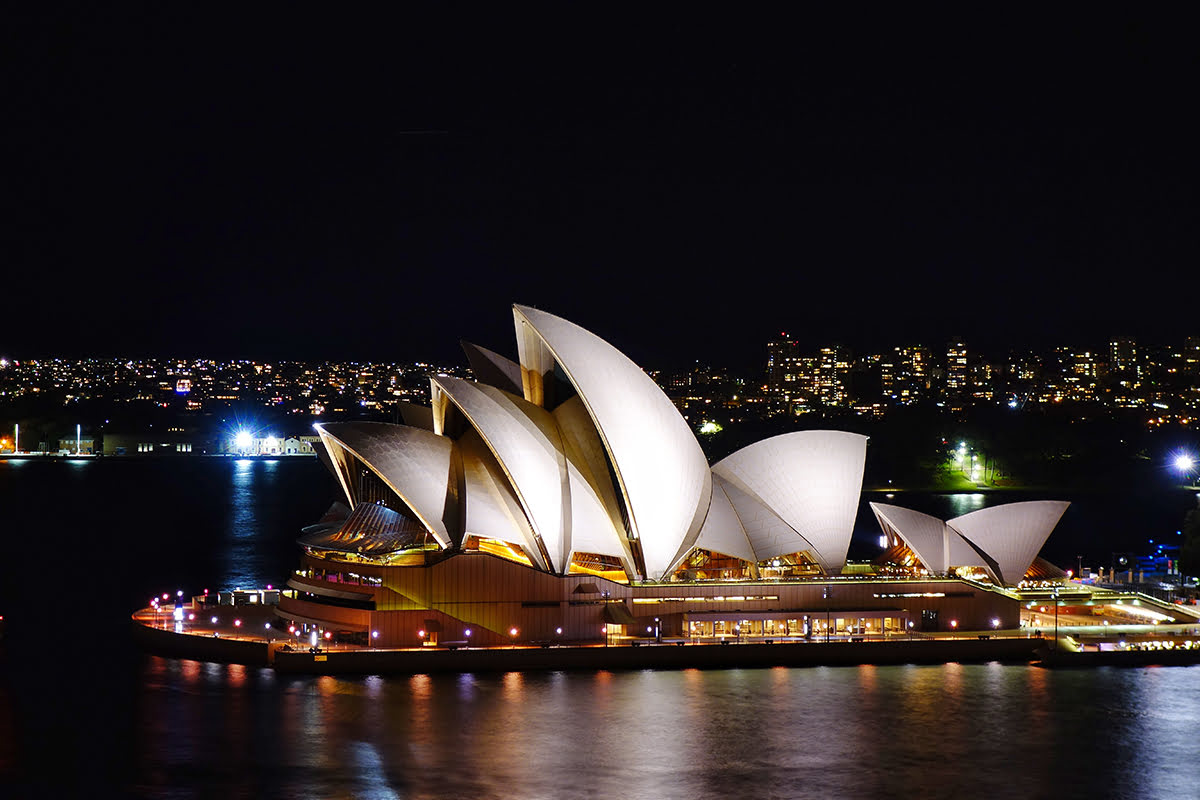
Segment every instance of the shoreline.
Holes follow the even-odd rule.
[[[536,642],[494,647],[453,646],[385,649],[333,643],[312,653],[307,644],[275,629],[275,606],[261,602],[245,605],[212,607],[190,615],[189,630],[176,629],[172,614],[150,606],[130,615],[131,637],[149,655],[271,668],[281,674],[343,675],[395,675],[522,671],[736,669],[743,668],[914,665],[994,662],[1056,668],[1200,664],[1200,641],[1181,642],[1178,637],[1195,637],[1195,630],[1157,630],[1175,641],[1160,649],[1149,642],[1128,649],[1100,651],[1100,641],[1123,641],[1126,635],[1143,636],[1149,631],[1063,632],[1061,639],[1015,631],[961,632],[957,635],[929,638],[922,636],[861,641],[683,640],[627,640],[616,644]],[[211,613],[212,620],[194,619]]]
[[[1048,643],[1042,637],[994,637],[852,642],[675,642],[608,645],[521,645],[512,647],[411,649],[327,648],[313,654],[308,648],[284,650],[287,641],[245,637],[210,637],[151,627],[133,619],[134,638],[149,654],[272,668],[282,674],[354,675],[578,670],[709,669],[963,663],[1033,663]]]

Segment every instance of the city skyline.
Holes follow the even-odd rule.
[[[1111,336],[1104,347],[1088,348],[1049,344],[1037,349],[985,353],[958,336],[941,348],[907,345],[857,353],[846,347],[807,345],[783,333],[764,343],[757,367],[740,369],[696,359],[683,369],[645,369],[686,415],[695,410],[707,415],[698,422],[719,418],[791,416],[839,410],[880,417],[895,407],[932,404],[953,415],[973,406],[1005,405],[1012,409],[1063,403],[1099,403],[1110,408],[1149,411],[1151,425],[1200,422],[1200,336],[1190,336],[1179,342],[1150,345],[1127,336]],[[240,359],[32,359],[22,362],[0,357],[0,408],[22,400],[66,406],[77,402],[142,403],[182,412],[200,412],[252,403],[292,415],[397,413],[405,403],[429,404],[429,377],[472,375],[466,354],[453,364],[424,361],[320,361]]]

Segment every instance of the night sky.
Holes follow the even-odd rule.
[[[310,14],[281,3],[249,15],[239,6],[48,13],[30,17],[4,12],[0,95],[5,109],[0,352],[11,357],[141,355],[461,361],[459,338],[514,354],[510,303],[532,304],[585,325],[649,368],[700,361],[761,366],[768,336],[785,329],[812,349],[837,340],[859,349],[920,342],[940,348],[953,333],[1001,353],[1010,345],[1101,344],[1114,332],[1164,342],[1199,333],[1197,49],[1189,27],[1167,17],[1053,20],[1037,17],[873,17],[865,7],[852,20],[731,15],[647,17],[639,12],[555,10],[520,19],[453,9],[437,15],[378,17],[331,6]]]

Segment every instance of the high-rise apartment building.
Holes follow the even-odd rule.
[[[1112,338],[1109,347],[1109,367],[1111,372],[1127,372],[1139,377],[1140,360],[1138,356],[1138,350],[1135,340],[1130,337],[1120,336]]]
[[[893,353],[880,359],[880,375],[883,395],[886,400],[903,405],[911,404],[928,396],[930,383],[931,363],[929,348],[918,346],[895,347]]]
[[[817,357],[816,394],[822,405],[840,407],[848,405],[849,399],[847,380],[852,363],[852,355],[850,350],[839,345],[822,347]]]
[[[964,405],[964,397],[968,395],[970,378],[967,345],[959,338],[954,338],[947,346],[945,372],[945,393],[947,401],[952,410],[961,410]]]
[[[816,394],[815,359],[801,354],[798,343],[784,332],[778,338],[768,343],[767,383],[768,413],[772,415],[802,413],[810,407]]]

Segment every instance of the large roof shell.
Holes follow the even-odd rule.
[[[999,583],[1015,584],[1020,581],[1069,505],[1066,501],[1030,501],[1013,503],[982,509],[947,521],[947,525],[959,533],[969,542],[992,558],[1000,574],[995,576]]]
[[[669,570],[682,542],[696,537],[708,508],[712,482],[706,459],[687,422],[653,380],[632,361],[599,337],[568,321],[531,307],[513,306],[519,343],[527,341],[531,332],[548,349],[582,399],[610,457],[628,512],[631,533],[640,541],[648,578],[659,579]],[[531,382],[528,373],[547,374],[544,351],[524,343],[520,349],[527,391]],[[527,399],[539,403],[539,397],[527,394]]]
[[[782,536],[775,542],[756,541],[745,517],[738,511],[759,560],[806,549],[826,573],[838,573],[844,566],[857,512],[865,460],[867,436],[837,431],[803,431],[772,437],[739,450],[712,467],[712,472],[769,509],[794,531],[795,537]],[[730,494],[736,509],[739,502]]]
[[[566,478],[560,438],[552,417],[547,411],[494,387],[442,376],[431,378],[434,388],[445,393],[467,418],[489,448],[508,478],[532,526],[549,569],[561,572],[564,552],[564,520],[567,514]]]
[[[450,507],[452,500],[449,491],[453,475],[453,441],[418,428],[374,422],[345,422],[341,423],[319,423],[314,426],[337,463],[346,463],[335,451],[343,451],[353,454],[401,498],[428,529],[442,547],[448,547],[457,540],[457,533],[446,524],[455,518],[458,509]],[[340,476],[350,504],[356,504],[344,475]]]
[[[501,389],[448,377],[433,378],[435,388],[446,393],[467,418],[491,451],[508,478],[553,569],[563,574],[568,570],[573,553],[577,550],[619,556],[624,554],[607,512],[570,455],[573,448],[566,447],[555,415]]]
[[[819,555],[815,546],[757,496],[743,489],[741,485],[714,474],[714,483],[718,484],[729,499],[745,531],[755,561],[761,561],[777,556],[806,550],[815,561]]]
[[[462,340],[461,345],[468,359],[469,364],[478,382],[516,394],[522,393],[521,365],[490,350]]]
[[[581,398],[575,396],[557,406],[552,413],[560,431],[570,472],[573,517],[572,526],[572,552],[596,553],[620,558],[630,576],[636,574],[633,558],[621,518],[621,502],[609,473],[607,454]]]
[[[775,514],[755,499],[740,491],[718,476],[714,476],[713,492],[709,512],[695,546],[752,562],[761,560],[756,553],[755,542],[765,551],[773,549],[772,545],[782,539],[794,545],[798,540],[798,534]],[[791,548],[791,552],[807,549],[809,543],[801,541],[801,546]]]
[[[465,534],[507,542],[520,548],[533,565],[548,571],[549,567],[544,561],[528,519],[507,478],[494,456],[475,430],[470,430],[456,442],[456,449],[461,454],[464,480]]]
[[[936,574],[945,574],[949,568],[949,544],[945,522],[933,516],[902,507],[886,504],[871,502],[869,505],[883,529],[899,535],[927,569]]]

